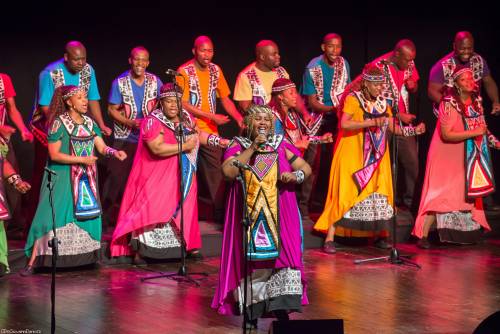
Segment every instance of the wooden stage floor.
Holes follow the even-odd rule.
[[[357,248],[351,247],[340,250],[336,255],[327,255],[318,250],[306,250],[305,259],[310,305],[306,306],[301,314],[291,314],[292,319],[344,318],[345,333],[471,333],[481,320],[500,309],[500,239],[487,239],[485,243],[475,246],[453,246],[441,247],[428,251],[419,250],[412,244],[399,245],[400,250],[415,254],[414,259],[423,269],[380,263],[353,265],[354,259],[385,255],[386,252],[367,246]],[[163,279],[141,283],[139,279],[152,273],[147,270],[177,270],[178,263],[152,264],[145,268],[128,265],[108,265],[93,269],[57,272],[57,333],[236,333],[240,333],[241,317],[222,317],[209,308],[217,278],[219,258],[209,258],[199,262],[188,262],[189,271],[205,271],[210,274],[200,288]],[[41,331],[36,333],[50,333],[50,273],[42,273],[25,278],[13,273],[0,279],[0,329],[15,330],[28,329]],[[259,321],[259,330],[252,333],[267,333],[271,319]]]

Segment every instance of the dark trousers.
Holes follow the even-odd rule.
[[[221,166],[221,162],[223,151],[219,148],[204,146],[200,146],[198,157],[198,168],[197,172],[198,186],[198,196],[199,200],[210,205],[213,210],[213,216],[208,218],[221,223],[223,222],[224,212],[224,206],[225,184],[223,180],[223,176]]]
[[[106,178],[104,182],[102,201],[104,215],[103,224],[106,226],[115,226],[117,220],[122,199],[130,172],[132,167],[137,147],[137,143],[133,143],[120,140],[114,140],[112,147],[118,150],[122,150],[126,152],[128,158],[123,161],[113,158],[108,158],[107,163],[107,167]]]
[[[413,209],[415,204],[413,200],[415,196],[415,185],[417,180],[419,168],[418,167],[418,150],[416,136],[408,137],[396,136],[398,152],[397,158],[398,166],[398,181],[395,202],[398,204],[403,204],[410,209]]]

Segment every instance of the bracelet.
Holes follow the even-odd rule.
[[[220,143],[221,137],[218,136],[214,134],[209,134],[207,140],[207,145],[213,147],[220,147]]]
[[[117,151],[117,150],[111,147],[107,146],[105,149],[104,155],[107,157],[113,157],[114,155]]]
[[[13,174],[7,178],[7,182],[11,185],[15,186],[20,182],[22,181],[21,176],[18,174]]]
[[[496,143],[500,141],[492,134],[489,134],[487,137],[488,141],[490,145],[490,147],[496,148]]]
[[[303,182],[305,178],[305,173],[301,170],[300,169],[293,172],[293,173],[296,177],[296,183],[299,184],[303,183]]]
[[[417,135],[416,128],[417,127],[411,126],[405,126],[401,128],[404,137],[416,136]]]
[[[321,136],[310,136],[309,139],[309,143],[312,144],[321,144],[323,143],[322,138]]]

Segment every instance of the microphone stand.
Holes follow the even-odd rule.
[[[408,259],[409,255],[401,255],[397,247],[397,230],[396,207],[393,203],[393,214],[391,218],[392,226],[392,232],[393,240],[390,255],[386,256],[364,259],[358,259],[354,260],[354,264],[361,264],[369,262],[380,261],[386,260],[390,263],[399,265],[403,264],[416,267],[421,269],[420,265]],[[397,142],[395,133],[391,134],[391,153],[393,198],[395,203],[396,194],[397,192]],[[398,105],[399,101],[394,101],[392,108],[393,113],[392,117],[393,127],[393,131],[395,132],[396,126],[396,117],[398,120],[401,129],[402,127],[402,123],[399,117],[399,110]],[[395,97],[395,91],[390,78],[388,63],[384,62],[383,64],[384,74],[388,80],[393,97]]]
[[[243,240],[244,262],[244,280],[243,303],[243,334],[247,334],[247,330],[246,326],[248,322],[247,302],[248,300],[248,268],[249,264],[248,245],[248,234],[250,226],[250,221],[248,215],[248,210],[247,205],[248,195],[245,181],[242,175],[243,171],[245,168],[240,164],[235,165],[239,168],[240,174],[236,178],[241,184],[242,188],[243,208],[242,215],[243,235],[242,242]]]
[[[45,168],[47,173],[47,178],[48,182],[47,187],[49,190],[49,203],[51,208],[52,222],[52,229],[53,235],[52,239],[48,241],[48,246],[51,248],[52,252],[51,289],[51,333],[54,334],[56,325],[55,312],[55,291],[56,287],[55,283],[58,252],[58,246],[60,242],[57,237],[56,232],[55,213],[53,201],[53,189],[54,185],[52,181],[52,173],[56,174],[47,168]]]
[[[208,273],[202,272],[197,272],[189,274],[187,273],[186,258],[186,245],[184,233],[184,194],[185,182],[183,174],[182,149],[182,145],[185,140],[183,121],[184,121],[182,105],[181,104],[180,98],[177,93],[177,89],[175,89],[176,93],[176,100],[179,113],[178,117],[179,121],[176,137],[177,137],[178,151],[177,155],[178,159],[178,165],[180,182],[179,182],[180,204],[179,202],[180,210],[180,221],[181,255],[181,266],[177,272],[165,273],[161,273],[158,275],[149,277],[141,278],[141,282],[148,280],[159,278],[166,278],[182,282],[192,283],[198,287],[200,286],[199,282],[191,277],[191,275],[208,276]],[[174,84],[176,88],[175,77],[174,77]]]

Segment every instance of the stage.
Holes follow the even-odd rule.
[[[343,248],[335,255],[324,254],[318,249],[309,249],[304,253],[310,305],[303,308],[303,313],[290,315],[292,319],[322,319],[331,318],[344,319],[345,333],[470,333],[487,316],[500,309],[500,238],[493,237],[476,246],[439,246],[427,252],[408,242],[399,246],[404,253],[414,254],[413,260],[421,265],[423,269],[380,263],[354,265],[352,260],[385,255],[386,252],[367,245]],[[219,257],[208,257],[201,261],[188,261],[188,271],[204,271],[210,274],[198,288],[166,279],[141,282],[140,278],[150,275],[155,271],[169,272],[178,268],[177,262],[151,264],[146,267],[136,267],[129,264],[102,264],[96,268],[85,268],[69,271],[58,271],[56,296],[57,333],[240,333],[241,317],[227,317],[216,314],[210,307],[218,275]],[[0,329],[15,330],[27,329],[50,333],[50,274],[46,272],[23,278],[16,274],[19,265],[13,272],[0,280],[0,297],[3,305],[0,309]],[[267,333],[271,319],[259,320],[259,329],[251,333]]]

